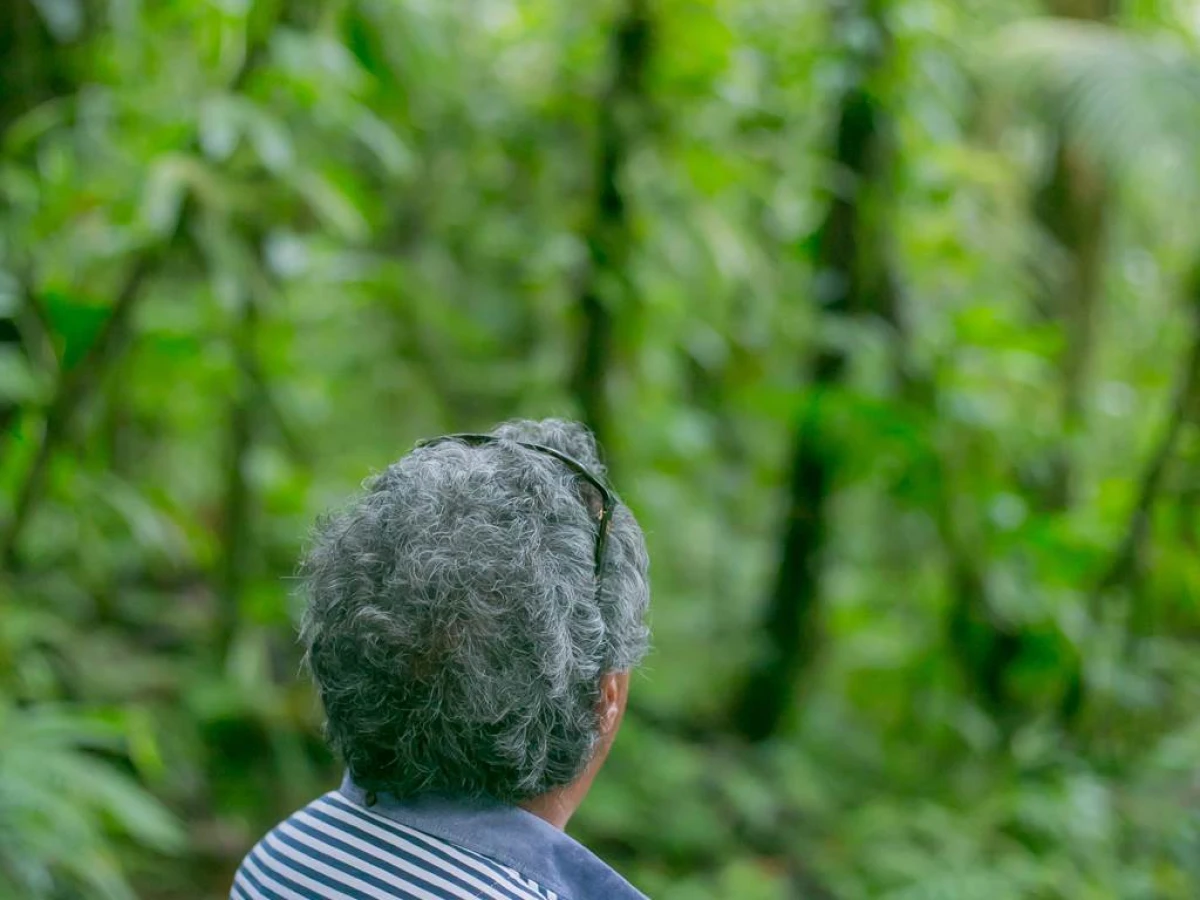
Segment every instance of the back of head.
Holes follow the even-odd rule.
[[[496,441],[473,447],[453,440],[418,448],[369,481],[350,507],[322,522],[301,571],[308,600],[300,636],[327,715],[327,735],[360,787],[401,797],[430,793],[521,802],[572,782],[588,764],[598,736],[597,703],[601,676],[633,668],[645,652],[648,632],[642,620],[648,603],[647,557],[642,534],[630,510],[618,502],[604,550],[599,592],[594,564],[597,529],[594,490],[558,458],[521,445],[537,443],[570,456],[602,480],[604,474],[591,433],[575,422],[513,421],[495,428]]]

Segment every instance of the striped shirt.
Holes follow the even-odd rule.
[[[427,798],[401,803],[383,795],[368,809],[361,791],[347,779],[340,790],[325,794],[278,825],[251,850],[236,873],[230,900],[530,900],[645,900],[644,896],[572,838],[524,810],[492,804],[467,803]]]

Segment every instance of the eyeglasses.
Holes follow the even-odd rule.
[[[460,433],[422,440],[416,443],[415,448],[427,448],[442,443],[454,441],[473,447],[495,444],[511,444],[552,457],[560,462],[598,491],[602,501],[601,508],[597,518],[599,523],[594,552],[594,572],[597,583],[597,595],[599,591],[604,553],[613,516],[618,501],[616,496],[597,476],[593,475],[584,465],[570,456],[553,448],[540,444],[509,439],[486,434]]]

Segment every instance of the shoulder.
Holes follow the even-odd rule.
[[[365,805],[365,794],[348,777],[342,786],[338,800],[363,813],[384,819],[385,823],[412,830],[447,843],[464,854],[487,863],[542,896],[568,900],[645,900],[644,896],[579,842],[524,809],[489,801],[425,797],[400,800],[380,794],[368,811]]]
[[[279,824],[250,851],[239,869],[230,898],[237,900],[274,900],[278,897],[332,900],[368,897],[458,900],[485,898],[492,900],[574,900],[547,889],[523,873],[462,846],[366,808],[334,791],[321,797]]]

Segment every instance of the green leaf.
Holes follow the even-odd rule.
[[[111,307],[88,297],[51,289],[43,295],[42,302],[46,316],[61,347],[61,367],[64,372],[71,371],[91,349],[111,314]]]
[[[1195,189],[1197,171],[1191,163],[1200,149],[1200,51],[1169,35],[1142,36],[1099,23],[1059,20],[1044,20],[1021,23],[1005,30],[996,38],[1002,73],[1022,91],[1040,90],[1093,152],[1114,165],[1127,168],[1145,164],[1162,165],[1162,157],[1157,159],[1148,151],[1167,150],[1183,163],[1180,171]]]

